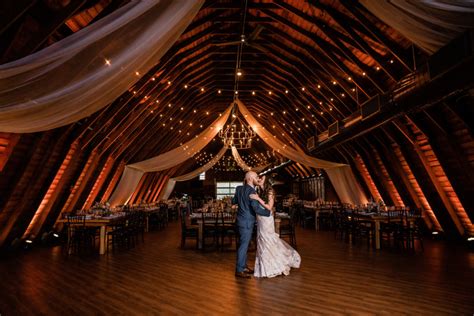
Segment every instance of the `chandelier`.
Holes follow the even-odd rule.
[[[256,136],[256,134],[251,127],[247,125],[236,115],[232,114],[233,119],[232,119],[231,123],[227,125],[219,131],[219,136],[222,140],[225,146],[230,147],[234,146],[238,149],[249,149],[252,143],[252,139]]]

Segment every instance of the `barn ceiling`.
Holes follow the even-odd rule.
[[[137,83],[104,109],[71,125],[45,132],[19,135],[0,132],[0,227],[6,227],[0,235],[0,245],[17,237],[35,235],[43,229],[52,227],[61,213],[88,207],[96,200],[108,200],[126,165],[156,156],[187,142],[208,126],[238,97],[265,128],[281,140],[306,149],[308,137],[321,135],[333,122],[351,119],[363,103],[375,96],[404,85],[412,72],[430,58],[399,33],[366,10],[358,1],[332,0],[310,1],[275,0],[223,1],[210,0],[205,2],[193,21],[173,46],[148,73],[136,73]],[[473,94],[472,90],[459,89],[453,96],[440,89],[446,80],[420,96],[424,97],[433,91],[444,98],[432,103],[433,108],[399,114],[365,134],[318,152],[319,158],[349,163],[367,194],[393,205],[416,205],[424,210],[426,227],[457,235],[472,234],[474,177],[470,177],[474,165],[472,107]],[[30,0],[2,1],[0,8],[0,64],[28,55],[64,38],[112,12],[128,2],[121,0]],[[184,174],[204,164],[222,148],[222,141],[217,137],[198,154],[181,165],[161,173],[146,174],[131,201],[157,201],[169,177]],[[257,138],[251,148],[239,152],[250,166],[266,163],[277,165],[287,161]],[[288,176],[303,178],[318,174],[318,170],[292,163],[282,168]],[[236,168],[228,153],[212,172],[225,175]],[[241,48],[241,72],[236,90],[236,64]],[[456,80],[451,80],[451,91],[456,90]],[[421,100],[411,102],[419,107]],[[362,124],[358,132],[367,128]]]
[[[175,44],[150,72],[137,75],[137,83],[108,107],[87,119],[77,123],[83,130],[80,136],[84,149],[93,149],[122,158],[128,162],[140,161],[176,147],[190,139],[211,123],[232,101],[236,94],[267,129],[286,142],[294,142],[304,149],[308,138],[324,131],[334,121],[344,119],[358,109],[360,104],[376,94],[386,91],[411,70],[413,49],[409,41],[374,17],[357,2],[332,1],[207,1],[190,25]],[[2,37],[10,39],[1,52],[4,61],[13,59],[65,37],[117,8],[124,2],[100,1],[72,1],[63,8],[59,8],[65,1],[46,1],[26,5],[24,13],[8,27],[3,29]],[[235,92],[235,74],[238,51],[241,47],[242,76],[238,77],[238,88]],[[249,153],[257,154],[270,149],[258,140]],[[220,140],[216,139],[207,150],[215,154],[221,146]],[[34,49],[24,37],[28,32],[38,43]]]

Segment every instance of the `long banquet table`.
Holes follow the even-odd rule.
[[[99,251],[100,256],[106,254],[106,241],[107,243],[106,236],[107,226],[112,225],[117,222],[123,219],[125,215],[123,214],[119,214],[117,215],[113,215],[105,217],[91,216],[86,216],[85,221],[85,226],[90,227],[100,227]],[[60,219],[56,222],[61,223],[68,224],[68,218]],[[69,239],[69,233],[68,236]]]
[[[381,238],[380,231],[381,223],[396,222],[400,222],[406,219],[402,216],[393,216],[389,218],[386,212],[379,213],[371,212],[358,212],[356,216],[360,219],[366,220],[374,223],[375,235],[375,248],[380,250],[381,244]],[[416,217],[410,216],[406,218],[410,227],[413,227]]]
[[[315,205],[304,205],[304,208],[307,209],[313,210],[315,214],[315,230],[318,231],[319,229],[319,223],[318,218],[321,212],[322,213],[332,213],[333,211],[333,209],[328,207],[323,207]]]
[[[202,220],[202,216],[201,213],[194,213],[190,214],[190,219],[195,221],[198,225],[198,249],[202,249],[203,245],[203,240],[204,222],[209,223],[211,223],[216,220],[213,218],[209,218],[209,220],[206,219]],[[275,231],[278,235],[279,233],[280,229],[280,224],[282,219],[288,219],[290,218],[288,214],[286,213],[275,213],[275,217],[274,221],[275,225]],[[224,221],[225,224],[230,224],[234,223],[234,221]]]

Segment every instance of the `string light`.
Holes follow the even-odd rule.
[[[268,91],[268,94],[271,95],[272,93],[272,91]]]
[[[252,91],[252,95],[255,95],[256,94],[255,91]]]
[[[168,81],[167,84],[170,85],[171,85],[171,81]]]
[[[111,65],[111,64],[110,60],[106,59],[105,60],[105,64],[109,66]]]
[[[221,94],[223,92],[220,90],[218,90],[218,94]]]
[[[188,85],[184,85],[184,88],[187,89],[188,87]]]
[[[138,77],[140,74],[137,70],[135,73]]]

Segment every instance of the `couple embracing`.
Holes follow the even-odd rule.
[[[280,275],[288,275],[291,268],[299,268],[301,262],[301,258],[297,251],[280,238],[275,231],[273,213],[273,206],[275,199],[275,194],[270,181],[265,179],[265,176],[259,177],[254,171],[248,171],[245,176],[244,185],[236,188],[236,193],[232,200],[233,204],[238,204],[237,223],[240,235],[240,244],[237,252],[236,273],[236,277],[249,278],[253,275],[256,277],[274,277]],[[255,266],[254,271],[247,266],[247,250],[252,237],[255,222],[257,222],[257,246]],[[261,196],[257,195],[256,188],[260,188]]]

